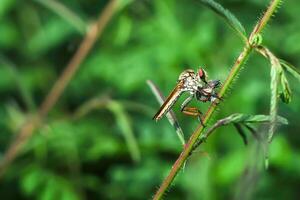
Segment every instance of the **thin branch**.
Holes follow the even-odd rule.
[[[14,160],[18,155],[24,146],[31,137],[34,131],[38,126],[44,117],[46,117],[49,112],[53,107],[61,95],[75,73],[94,45],[97,40],[101,35],[108,22],[109,22],[116,10],[118,0],[110,0],[109,2],[102,12],[97,21],[93,22],[90,27],[85,37],[67,66],[58,79],[50,91],[41,105],[37,113],[29,119],[19,132],[17,136],[5,153],[2,160],[0,164],[0,177],[4,173],[7,168]]]
[[[77,70],[82,62],[86,57],[97,40],[101,35],[105,26],[106,26],[108,22],[111,18],[115,10],[116,6],[117,0],[111,0],[102,13],[97,21],[92,24],[86,36],[71,60],[59,78],[56,82],[44,101],[41,106],[41,108],[39,111],[42,116],[46,115],[56,102],[59,97],[60,97],[66,86]]]
[[[174,164],[169,174],[165,179],[159,189],[155,195],[153,199],[157,200],[161,199],[164,193],[168,188],[181,168],[183,164],[190,154],[192,152],[194,144],[196,143],[204,128],[201,124],[200,124],[193,133],[190,138],[181,154]],[[227,89],[233,80],[248,57],[252,49],[250,46],[246,46],[243,51],[238,58],[233,66],[229,75],[223,85],[218,96],[222,98],[227,90]],[[212,104],[204,116],[203,123],[205,124],[209,121],[217,106],[216,104]]]
[[[161,199],[163,195],[169,187],[173,181],[179,171],[191,153],[193,149],[195,143],[196,143],[204,128],[201,124],[200,124],[191,136],[184,149],[172,167],[170,172],[168,176],[164,180],[152,199],[157,200]],[[229,87],[232,83],[236,76],[240,71],[243,65],[249,56],[252,51],[254,47],[253,45],[246,45],[234,64],[230,72],[219,93],[219,96],[222,98],[227,91]],[[273,0],[262,18],[255,27],[251,34],[251,37],[255,35],[260,34],[274,12],[276,8],[280,2],[279,0]],[[205,115],[203,121],[205,125],[210,119],[212,115],[216,110],[217,104],[212,104],[209,108]]]
[[[254,28],[250,36],[250,41],[256,36],[254,35],[260,34],[267,24],[272,16],[273,16],[276,11],[276,10],[282,2],[282,0],[272,0],[268,8],[261,19],[259,21]]]

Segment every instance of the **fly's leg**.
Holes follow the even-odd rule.
[[[187,115],[192,116],[198,117],[198,119],[201,123],[203,125],[202,119],[201,118],[201,114],[202,114],[197,108],[193,107],[187,107],[187,106],[191,101],[192,100],[194,95],[192,94],[186,99],[185,99],[181,106],[181,112],[182,112]]]
[[[187,107],[187,106],[193,98],[193,95],[190,96],[186,99],[185,100],[182,104],[181,107],[181,112],[182,112],[187,115],[192,116],[193,116],[197,117],[201,124],[204,126],[204,124],[201,117],[202,116],[202,112],[198,109],[194,107]]]
[[[221,97],[216,93],[215,92],[212,96],[221,101],[223,101],[223,98]]]
[[[200,122],[203,126],[205,126],[202,119],[202,113],[198,108],[194,107],[184,107],[181,111],[185,114],[191,116],[197,117]]]
[[[181,110],[182,112],[184,108],[190,103],[193,98],[193,95],[190,95],[189,97],[185,99],[181,106]]]
[[[210,101],[215,104],[219,104],[222,100],[223,102],[223,98],[221,97],[219,97],[219,95],[215,93],[216,94],[212,94],[210,97]]]

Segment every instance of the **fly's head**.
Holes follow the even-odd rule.
[[[221,83],[220,80],[209,80],[207,84],[208,86],[209,87],[213,89],[215,89],[219,87],[220,87]]]
[[[198,80],[201,80],[202,83],[204,83],[202,87],[200,83],[196,94],[196,98],[201,101],[205,102],[207,101],[214,102],[217,98],[218,100],[218,94],[217,96],[216,90],[221,84],[220,80],[208,80],[207,74],[202,67],[198,71]]]
[[[215,90],[216,88],[220,87],[221,83],[220,80],[209,80],[205,86],[199,89],[197,94],[198,94],[197,98],[198,100],[206,102],[207,101],[213,102],[217,99],[219,99],[219,98]]]
[[[202,88],[201,89],[205,95],[206,94],[208,96],[213,94],[216,93],[215,90],[216,88],[220,87],[221,83],[220,80],[209,80],[206,85]]]

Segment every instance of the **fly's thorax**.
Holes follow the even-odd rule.
[[[184,82],[184,87],[186,90],[187,91],[195,91],[197,90],[197,86],[198,84],[196,80],[195,81],[194,77],[189,77],[185,79]]]
[[[190,69],[188,69],[184,71],[179,75],[178,81],[182,81],[183,83],[183,91],[188,91],[192,94],[196,94],[194,93],[199,89],[197,88],[202,88],[206,85],[205,84],[201,78],[200,79],[199,75],[194,72],[194,70]]]
[[[194,70],[190,69],[186,69],[188,70],[183,71],[179,76],[178,80],[181,81],[179,80],[184,80],[190,78],[194,78],[195,77],[195,73]]]

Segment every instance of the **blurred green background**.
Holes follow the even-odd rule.
[[[44,200],[107,199],[150,199],[168,172],[181,151],[182,147],[173,128],[165,118],[156,123],[151,119],[159,106],[146,83],[147,78],[153,80],[166,96],[175,84],[178,76],[184,69],[204,66],[210,77],[224,81],[233,63],[243,48],[243,43],[231,29],[217,16],[210,10],[193,0],[184,1],[168,0],[137,0],[125,2],[107,26],[102,36],[85,60],[58,102],[45,121],[26,145],[17,159],[0,179],[0,199],[40,199]],[[108,1],[100,0],[62,0],[55,3],[49,0],[0,0],[0,141],[1,157],[30,113],[36,110],[76,50],[82,39],[89,22],[96,19]],[[184,170],[179,173],[172,187],[166,195],[167,199],[299,199],[300,175],[300,140],[299,131],[300,91],[297,81],[290,77],[293,94],[292,102],[288,105],[281,103],[279,113],[288,119],[290,124],[279,129],[270,148],[270,169],[266,171],[260,169],[263,161],[256,151],[255,143],[249,134],[249,145],[245,146],[235,130],[231,126],[221,128],[189,159]],[[254,52],[215,116],[215,120],[228,115],[239,112],[250,114],[269,114],[269,62]],[[264,42],[276,55],[292,63],[296,66],[300,66],[300,6],[297,0],[289,0],[284,3],[265,31]],[[218,0],[222,5],[232,11],[244,25],[249,33],[267,5],[268,0]],[[174,109],[187,139],[198,124],[197,120],[182,115],[179,111],[179,102]],[[206,104],[194,102],[203,112],[208,108]],[[65,7],[73,13],[66,12]]]

